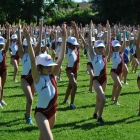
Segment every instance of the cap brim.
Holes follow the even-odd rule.
[[[95,45],[96,48],[100,47],[104,47],[106,46],[102,43],[98,44],[96,47]]]
[[[5,43],[0,43],[0,45],[5,45]]]
[[[112,47],[119,47],[117,46],[121,47],[122,46],[118,43],[116,44],[114,44],[116,45]]]

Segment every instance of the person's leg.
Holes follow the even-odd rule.
[[[125,81],[127,81],[128,69],[127,65],[125,63],[123,66],[123,72],[124,80],[124,84],[128,83]]]
[[[33,97],[30,85],[28,83],[25,79],[21,79],[21,86],[25,94],[26,98],[26,117],[29,118],[31,117],[32,107]]]
[[[4,86],[6,81],[7,75],[7,71],[6,71],[2,74],[1,79],[1,87],[2,85],[1,94],[0,101],[3,100],[3,94],[4,90],[3,92],[4,89]],[[3,101],[2,105],[8,105]]]
[[[114,86],[117,86],[115,93],[115,99],[114,103],[117,103],[118,102],[118,98],[121,90],[122,89],[122,85],[120,79],[120,78],[116,73],[112,72],[111,71],[111,76],[114,82]]]
[[[138,79],[137,84],[140,91],[140,80],[139,81]]]
[[[50,126],[50,123],[47,119],[42,113],[38,112],[35,114],[35,119],[38,127],[40,131],[40,139],[38,140],[53,140],[53,137]],[[51,124],[53,124],[53,120],[52,118]],[[43,138],[45,139],[42,139]]]
[[[89,91],[92,92],[93,92],[93,79],[94,73],[93,75],[93,70],[90,66],[89,64],[87,67],[87,68],[89,72],[90,76],[90,82]]]
[[[134,73],[135,72],[136,73],[138,66],[139,63],[136,57],[134,61],[135,61]]]
[[[68,86],[66,90],[65,97],[63,103],[66,103],[71,92],[72,88],[72,86],[70,82],[69,81]]]
[[[18,70],[18,64],[16,59],[12,58],[12,63],[14,67],[14,75],[13,79],[16,83],[16,77]]]
[[[99,97],[100,102],[99,103],[98,112],[99,118],[102,118],[103,109],[105,104],[106,99],[104,93],[104,92],[101,85],[100,84],[97,80],[94,80],[93,83],[94,88],[97,94],[97,100]]]

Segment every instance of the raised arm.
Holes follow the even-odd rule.
[[[35,50],[36,55],[40,55],[39,54],[41,50],[41,47],[42,35],[43,24],[43,20],[40,20],[40,25],[39,36],[37,44]]]
[[[92,30],[92,24],[93,24],[91,20],[89,28],[89,37],[88,35],[89,39],[88,38],[89,42],[89,47],[88,45],[89,49],[88,47],[90,53],[90,57],[93,61],[94,58],[94,55],[92,46],[92,42],[91,37],[92,39],[92,33],[91,28]]]
[[[21,24],[20,23],[21,21],[19,19],[18,30],[18,52],[21,59],[22,59],[23,55],[24,54],[22,49],[22,45],[21,32]]]
[[[120,52],[122,52],[123,53],[126,46],[126,32],[127,31],[123,30],[123,43],[121,49],[120,47]]]
[[[77,27],[76,23],[73,21],[71,21],[71,24],[74,29],[75,33],[75,38],[78,40],[79,39]]]
[[[37,65],[36,64],[34,51],[31,45],[30,40],[30,36],[28,31],[24,26],[23,33],[24,31],[24,35],[27,41],[28,47],[28,53],[30,57],[31,64],[31,68],[32,76],[35,84],[36,83],[37,84],[39,80],[40,77],[39,72],[37,68]]]
[[[63,59],[64,59],[66,47],[66,41],[67,33],[66,28],[66,24],[64,24],[62,28],[62,34],[61,32],[62,36],[62,42],[59,54],[58,58],[56,62],[58,65],[54,66],[53,69],[53,74],[56,76],[58,73],[62,64]]]
[[[140,27],[138,30],[138,36],[136,46],[136,53],[138,61],[140,61]]]
[[[108,57],[110,52],[110,31],[111,33],[110,27],[108,19],[107,22],[106,27],[108,31],[107,35],[106,48],[106,52],[105,53],[106,57]]]
[[[6,26],[7,36],[7,41],[5,47],[5,52],[7,53],[8,50],[10,45],[10,24],[6,22]]]

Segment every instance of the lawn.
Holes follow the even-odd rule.
[[[52,131],[55,140],[140,140],[140,117],[137,116],[138,110],[138,105],[140,97],[140,93],[137,87],[136,78],[137,80],[137,73],[129,73],[127,82],[128,81],[129,85],[124,85],[119,98],[119,103],[122,105],[118,106],[114,105],[111,100],[112,83],[113,83],[109,73],[111,66],[111,62],[107,64],[108,78],[108,83],[106,91],[106,102],[103,115],[105,122],[103,125],[98,123],[95,119],[92,118],[95,102],[96,93],[91,93],[88,91],[89,81],[89,75],[87,75],[85,71],[86,69],[87,57],[82,55],[83,52],[81,52],[81,58],[80,66],[78,76],[78,87],[75,100],[75,105],[77,106],[77,110],[70,110],[68,105],[63,105],[62,103],[67,86],[68,80],[65,72],[66,60],[63,64],[63,68],[62,77],[63,81],[58,82],[58,89],[59,93],[58,100],[58,104],[57,119],[54,127]],[[9,57],[7,62],[8,66],[8,75],[4,90],[4,99],[7,104],[9,104],[0,110],[0,140],[37,140],[39,135],[39,131],[35,122],[34,115],[34,110],[37,100],[37,96],[35,93],[34,99],[32,116],[34,124],[34,126],[27,125],[24,120],[25,106],[26,101],[25,96],[21,88],[20,83],[20,76],[22,71],[22,67],[20,62],[19,69],[17,78],[18,82],[16,83],[12,81],[13,75],[13,68],[14,67],[10,66]],[[129,67],[129,71],[132,69]]]

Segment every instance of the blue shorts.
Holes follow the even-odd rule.
[[[127,64],[129,61],[129,59],[124,59],[124,63]]]

